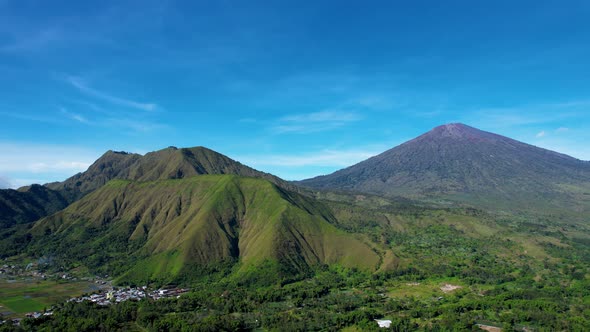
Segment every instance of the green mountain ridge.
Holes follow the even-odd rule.
[[[266,179],[284,188],[294,191],[300,191],[301,189],[273,175],[255,170],[212,150],[203,147],[181,148],[170,147],[143,155],[109,150],[99,158],[85,171],[77,174],[61,182],[48,183],[42,186],[36,185],[21,188],[17,191],[9,189],[0,190],[0,225],[9,225],[30,223],[60,210],[88,194],[100,188],[112,179],[123,179],[145,181],[182,178],[205,174],[233,174]]]
[[[299,194],[285,190],[266,180],[230,175],[203,175],[184,179],[147,181],[114,180],[60,212],[37,222],[31,230],[33,241],[31,253],[54,255],[87,264],[92,268],[100,268],[119,276],[121,282],[172,281],[182,276],[198,275],[210,266],[227,262],[240,264],[237,274],[243,274],[269,262],[276,265],[277,275],[300,274],[320,264],[336,264],[373,271],[392,263],[391,253],[384,261],[385,251],[363,236],[347,233],[334,226],[334,218],[329,209],[317,202]]]
[[[206,174],[231,174],[263,178],[286,188],[294,189],[294,186],[270,174],[258,171],[242,164],[224,155],[204,147],[182,148],[171,147],[141,155],[123,152],[108,151],[89,167],[87,171],[78,174],[62,182],[45,184],[50,189],[72,193],[76,199],[99,188],[112,179],[122,179],[142,181],[148,181],[170,179],[176,179]]]

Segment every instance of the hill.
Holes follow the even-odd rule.
[[[123,179],[145,181],[182,178],[206,174],[232,174],[266,179],[284,188],[295,191],[300,191],[297,187],[270,174],[253,169],[214,151],[203,147],[181,148],[171,147],[143,155],[124,152],[108,151],[98,159],[85,171],[77,174],[61,182],[55,182],[42,185],[34,185],[21,188],[17,191],[9,189],[0,190],[0,226],[8,227],[17,224],[29,223],[56,212],[106,184],[111,179]]]
[[[276,281],[277,276],[291,276],[302,273],[322,264],[337,264],[373,271],[385,264],[382,255],[363,236],[346,233],[333,225],[335,219],[329,210],[320,203],[293,192],[289,192],[266,180],[228,175],[205,175],[183,179],[146,181],[114,180],[60,212],[37,222],[31,230],[33,237],[31,252],[56,257],[68,262],[81,262],[89,267],[119,276],[121,282],[173,281],[207,274],[223,265],[235,266],[239,275],[255,273],[259,267],[270,265],[275,273],[267,277]],[[152,173],[137,173],[147,177]]]
[[[69,178],[62,182],[57,182],[45,184],[46,187],[63,193],[72,202],[78,199],[84,195],[99,188],[112,179],[124,176],[125,171],[142,157],[142,155],[123,152],[118,152],[109,150],[98,159],[85,171],[77,174]]]
[[[144,155],[122,152],[108,151],[91,165],[87,171],[77,174],[65,181],[46,184],[48,188],[66,193],[73,201],[99,188],[112,179],[122,179],[142,181],[148,181],[168,179],[177,179],[206,174],[232,174],[236,175],[263,178],[283,187],[293,189],[294,187],[286,182],[270,174],[264,173],[244,165],[226,156],[204,147],[182,148],[171,147],[148,153]]]
[[[446,200],[471,203],[493,209],[554,211],[554,209],[569,210],[579,213],[590,212],[590,168],[589,163],[555,152],[540,148],[505,137],[473,128],[462,124],[447,124],[436,128],[416,138],[357,164],[331,174],[301,181],[297,184],[317,189],[345,190],[391,196],[401,196],[421,199]]]
[[[0,228],[4,230],[15,225],[28,223],[39,219],[47,215],[52,214],[64,208],[68,205],[68,200],[59,192],[50,189],[40,185],[34,185],[18,190],[6,189],[0,190]]]

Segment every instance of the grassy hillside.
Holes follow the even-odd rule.
[[[394,258],[375,247],[362,235],[353,235],[336,228],[333,214],[325,206],[301,195],[284,190],[265,180],[227,175],[208,175],[183,179],[142,182],[115,180],[58,213],[40,221],[32,228],[33,242],[30,253],[58,256],[71,263],[82,262],[92,268],[120,276],[121,282],[171,281],[176,279],[209,274],[219,270],[221,266],[230,266],[236,274],[254,273],[259,266],[271,266],[281,277],[305,272],[321,264],[334,264],[374,271]]]

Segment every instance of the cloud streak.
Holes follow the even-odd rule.
[[[44,179],[41,181],[50,181],[63,180],[70,176],[87,169],[91,163],[99,157],[100,153],[91,150],[73,146],[24,143],[16,142],[0,142],[0,174],[7,179],[13,179],[11,185],[24,185],[32,183],[25,183],[17,179]]]
[[[273,166],[296,167],[314,166],[329,167],[347,167],[378,154],[383,151],[379,150],[323,150],[318,152],[306,154],[289,155],[285,154],[273,154],[261,156],[243,156],[238,159],[248,164],[258,166]]]
[[[62,107],[60,108],[60,112],[66,116],[67,117],[75,121],[82,123],[88,124],[89,122],[87,118],[81,115],[76,113],[70,112],[66,109]]]
[[[545,124],[552,124],[559,121],[586,116],[590,107],[590,100],[580,100],[558,103],[544,103],[498,108],[486,108],[472,111],[465,121],[479,126],[480,123],[483,127],[491,125],[495,127],[510,127]]]
[[[20,120],[32,121],[51,124],[58,124],[64,121],[59,120],[54,117],[46,117],[28,114],[26,113],[19,112],[13,111],[15,112],[0,112],[0,115]]]
[[[88,95],[101,100],[117,105],[125,107],[132,108],[144,111],[151,112],[158,110],[158,105],[154,103],[150,103],[140,102],[136,101],[115,96],[105,92],[97,90],[91,87],[85,83],[83,79],[73,76],[67,76],[66,81],[81,92]]]
[[[331,130],[353,122],[359,121],[362,117],[358,113],[349,111],[327,110],[324,111],[292,115],[286,116],[279,119],[273,127],[273,132],[280,134],[285,133],[307,133],[325,131]]]
[[[6,177],[2,176],[0,176],[0,189],[3,189],[12,188],[12,181]]]

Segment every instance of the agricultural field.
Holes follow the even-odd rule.
[[[72,297],[96,290],[97,288],[94,284],[86,281],[70,281],[66,282],[56,281],[22,281],[0,280],[0,311],[3,316],[12,317],[22,317],[26,313],[48,309],[53,305],[63,302]]]

